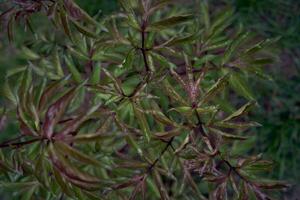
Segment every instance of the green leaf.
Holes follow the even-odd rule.
[[[224,24],[228,21],[229,21],[233,14],[233,10],[226,10],[228,11],[223,11],[217,16],[216,17],[213,22],[214,23],[211,23],[210,31],[213,33],[215,33],[213,32],[217,30],[216,29]]]
[[[169,82],[166,78],[163,82],[162,88],[165,93],[167,94],[170,99],[181,104],[185,106],[188,106],[189,105],[182,96],[178,93],[174,87],[174,85],[172,86],[170,82]]]
[[[90,79],[91,83],[91,84],[96,85],[100,83],[101,68],[101,64],[99,62],[97,65],[93,66],[93,69],[92,74]]]
[[[87,55],[84,54],[69,46],[68,45],[68,49],[69,51],[72,55],[80,60],[87,61],[91,60],[90,59]]]
[[[27,118],[28,115],[32,115],[33,119],[34,121],[35,119],[35,125],[38,126],[39,126],[39,121],[33,102],[31,98],[33,97],[32,92],[32,70],[29,68],[27,68],[27,69],[23,74],[18,93],[19,94],[18,105],[18,113],[19,115],[28,127],[32,128],[32,126],[30,124],[31,119]]]
[[[174,3],[172,0],[160,0],[154,4],[150,9],[151,10],[147,11],[149,16],[151,14],[153,13],[159,9],[160,9],[164,8],[167,4]]]
[[[240,95],[244,97],[249,100],[254,100],[255,98],[252,91],[251,90],[248,85],[250,85],[246,82],[245,78],[242,78],[240,74],[236,72],[232,72],[230,76],[229,82],[232,88]]]
[[[147,27],[147,30],[160,30],[174,26],[179,24],[182,23],[189,21],[194,18],[194,15],[190,14],[186,14],[188,15],[183,15],[175,16],[159,21],[153,23]]]
[[[7,27],[7,33],[9,41],[10,42],[12,42],[14,39],[14,31],[15,33],[14,28],[15,24],[15,20],[13,16],[11,16],[8,22]]]
[[[48,147],[48,151],[51,161],[56,168],[59,172],[59,173],[64,175],[68,180],[72,181],[72,180],[87,184],[88,185],[92,184],[96,185],[102,182],[101,181],[101,180],[96,177],[84,172],[81,172],[77,167],[73,165],[66,159],[64,155],[62,155],[59,151],[58,153],[54,147],[53,143],[50,143]]]
[[[108,139],[114,137],[111,135],[105,134],[101,132],[99,133],[82,134],[81,134],[74,137],[75,138],[70,141],[74,141],[76,143],[84,143],[97,142],[101,140]]]
[[[255,65],[264,65],[269,64],[273,62],[273,60],[269,58],[258,58],[260,59],[255,59],[250,61],[250,64]]]
[[[231,44],[231,40],[226,39],[226,40],[221,41],[214,43],[208,45],[203,48],[203,51],[211,51],[224,48],[225,47],[226,47]]]
[[[50,106],[47,111],[46,113],[45,120],[43,126],[43,135],[48,138],[50,139],[54,133],[54,127],[61,118],[63,115],[67,107],[70,103],[77,91],[81,86],[76,87],[78,88],[73,88],[70,90],[64,95]]]
[[[248,199],[248,191],[247,182],[246,184],[243,180],[242,182],[239,189],[240,193],[239,192],[238,200],[244,200]]]
[[[205,27],[206,30],[209,30],[210,26],[210,21],[209,10],[207,1],[204,1],[200,3],[200,5],[202,17]]]
[[[22,196],[21,200],[30,200],[34,197],[32,197],[35,192],[37,188],[37,186],[34,186],[32,187],[28,190],[22,194]]]
[[[208,63],[206,62],[212,61],[217,58],[219,57],[216,55],[210,54],[206,54],[208,55],[204,55],[203,57],[196,59],[196,60],[193,66],[196,68],[201,68],[203,64]]]
[[[45,90],[42,89],[44,88],[40,88],[40,90],[37,97],[39,102],[38,110],[41,111],[42,111],[49,102],[51,97],[58,91],[69,81],[70,77],[71,76],[67,76],[61,79],[62,80],[55,81],[51,84],[47,86]],[[40,94],[42,92],[41,96]],[[40,95],[40,98],[39,97]]]
[[[11,89],[7,79],[6,79],[4,83],[4,84],[1,85],[1,96],[5,97],[15,105],[17,105],[17,100],[14,94]]]
[[[45,155],[43,151],[38,157],[35,164],[35,169],[34,174],[38,181],[45,187],[49,187],[49,183],[48,170],[46,164]]]
[[[229,74],[224,75],[223,77],[219,78],[217,82],[211,87],[208,90],[204,95],[202,98],[202,100],[198,103],[198,107],[201,107],[202,104],[208,101],[214,97],[214,96],[225,88],[228,83]]]
[[[83,81],[80,73],[73,62],[72,63],[71,57],[67,58],[69,57],[65,56],[66,65],[68,68],[68,69],[72,75],[73,79],[78,83],[81,83]]]
[[[136,108],[135,104],[131,105],[133,106],[134,112],[137,119],[137,121],[147,141],[150,142],[151,134],[150,129],[148,124],[147,119],[143,112],[142,112],[137,109]],[[137,103],[139,107],[141,106]]]
[[[54,143],[54,147],[61,153],[65,155],[67,155],[75,159],[80,162],[88,165],[92,165],[100,167],[103,166],[98,160],[91,158],[91,156],[85,154],[79,151],[65,143],[63,142],[57,141]]]
[[[79,32],[88,37],[96,39],[99,38],[98,36],[94,31],[90,30],[87,28],[81,25],[81,24],[74,20],[72,20],[72,22],[75,26],[75,27]]]
[[[247,129],[253,127],[257,127],[262,126],[259,123],[255,122],[237,122],[233,123],[229,122],[217,122],[213,124],[216,126],[225,128],[238,129]]]
[[[206,113],[214,113],[218,110],[218,106],[208,106],[204,107],[196,108],[196,109],[199,114]]]
[[[174,110],[178,112],[179,113],[187,114],[191,114],[193,112],[193,108],[189,106],[180,106],[182,107],[178,107],[170,109],[168,112],[170,112]]]
[[[176,68],[176,65],[163,56],[162,56],[159,54],[152,52],[150,52],[150,54],[153,58],[155,60],[163,66],[164,67],[169,68],[173,69],[171,68]]]
[[[250,34],[247,31],[246,33],[242,33],[235,38],[230,45],[225,51],[225,53],[222,60],[221,65],[223,65],[229,62],[231,58],[232,58],[234,54],[238,49],[238,48],[241,44],[242,43],[246,40],[248,39]]]
[[[39,183],[35,181],[31,181],[33,182],[26,182],[10,183],[0,183],[0,187],[3,188],[7,189],[11,189],[15,190],[17,189],[21,190],[19,189],[29,188],[33,187]]]
[[[274,81],[272,77],[272,75],[271,77],[268,73],[267,75],[268,72],[264,72],[262,68],[264,66],[250,66],[252,67],[247,67],[246,71],[247,70],[250,73],[254,74],[260,78],[265,79],[263,80]]]
[[[63,27],[63,29],[65,33],[69,38],[72,42],[73,40],[73,35],[69,25],[68,18],[64,10],[62,8],[61,11],[58,13],[60,13],[60,17],[61,23]]]
[[[72,17],[72,12],[75,12],[77,15],[79,12],[80,17],[85,21],[90,24],[98,27],[99,25],[99,23],[94,19],[86,12],[82,9],[72,0],[66,0],[64,1],[66,9],[68,10],[70,16],[71,15]]]
[[[213,128],[209,128],[209,130],[213,132],[214,133],[215,133],[223,137],[224,138],[228,139],[241,140],[245,140],[249,137],[235,135],[227,133],[217,129]]]
[[[148,110],[143,110],[139,108],[138,109],[142,112],[147,114],[151,114],[154,118],[157,121],[163,124],[172,126],[177,127],[179,127],[179,125],[175,122],[171,120],[164,114],[160,110],[156,109]]]
[[[131,49],[133,50],[130,50],[125,59],[124,58],[123,67],[125,67],[127,69],[132,68],[132,66],[134,62],[134,58],[136,54],[136,50],[135,49]]]
[[[279,181],[268,180],[265,180],[257,182],[256,181],[255,185],[260,188],[265,189],[279,189],[288,188],[289,186],[290,185],[285,182]]]
[[[6,74],[6,78],[8,78],[12,76],[17,75],[17,74],[22,72],[26,70],[27,68],[27,66],[23,66],[25,67],[20,67],[9,69],[7,69]]]
[[[119,80],[113,76],[113,74],[104,68],[103,69],[103,70],[105,73],[110,79],[113,83],[116,90],[120,95],[123,95],[124,93],[122,89],[121,83],[120,80]]]
[[[69,135],[74,132],[77,132],[79,127],[86,121],[90,118],[92,114],[96,112],[100,107],[102,104],[103,103],[98,103],[98,104],[91,106],[85,112],[81,114],[79,114],[79,116],[73,119],[70,123],[65,125],[63,128],[64,129],[57,134],[56,134],[55,138],[58,138],[63,139]]]
[[[179,128],[177,128],[170,131],[162,132],[160,132],[154,133],[154,136],[159,139],[168,140],[176,136],[178,136],[182,134],[182,130]]]
[[[53,174],[55,179],[57,183],[60,187],[60,188],[64,194],[68,195],[70,197],[74,196],[73,195],[71,191],[70,187],[66,181],[65,181],[63,177],[55,167],[53,167]]]
[[[249,111],[256,103],[255,101],[251,101],[247,103],[240,108],[236,111],[227,117],[223,120],[221,121],[228,121],[236,118],[241,116],[242,115],[243,115]]]
[[[23,46],[21,49],[21,57],[27,60],[36,60],[40,58],[40,56],[28,48]]]
[[[195,34],[191,34],[183,37],[175,37],[171,39],[164,44],[164,46],[171,46],[181,44],[190,43],[194,41],[197,37],[196,37],[197,35]]]
[[[142,150],[131,134],[131,132],[134,132],[132,131],[131,131],[129,126],[125,124],[121,121],[120,120],[118,117],[115,117],[115,121],[117,126],[123,131],[124,131],[125,135],[126,142],[134,149],[136,150],[141,157],[145,157],[143,156],[143,152]]]
[[[103,198],[96,193],[96,194],[93,193],[88,191],[82,190],[82,192],[85,196],[86,194],[86,197],[90,200],[107,200]]]
[[[155,168],[154,171],[153,177],[156,184],[156,186],[160,193],[160,198],[165,200],[169,200],[170,198],[166,188],[163,181],[162,182],[161,176],[157,170]]]
[[[185,106],[180,106],[182,107],[178,107],[170,109],[169,112],[174,110],[180,113],[185,114],[191,115],[196,110],[191,107]],[[206,107],[200,108],[196,108],[196,109],[199,114],[206,113],[211,113],[216,111],[217,109],[217,107],[215,106],[208,106]]]
[[[127,13],[127,21],[128,25],[139,31],[140,31],[140,26],[137,20],[136,19],[137,17],[133,14],[135,13]]]
[[[21,80],[19,91],[18,91],[20,99],[19,100],[21,104],[23,103],[27,103],[27,97],[29,92],[28,92],[31,86],[32,82],[32,70],[29,68],[28,67],[26,71],[24,71],[22,78],[22,82]]]
[[[252,163],[248,164],[245,166],[243,166],[243,170],[245,170],[245,171],[253,173],[254,172],[259,172],[257,173],[264,171],[271,171],[273,167],[274,163],[270,161],[263,160],[259,160],[257,161],[256,161]]]
[[[132,12],[133,4],[132,6],[132,1],[130,0],[119,0],[120,3],[123,9],[127,12],[131,13]]]
[[[245,50],[245,54],[248,55],[248,56],[260,51],[266,47],[277,42],[279,39],[280,41],[280,36],[275,38],[269,39],[268,39],[261,41],[256,44]]]
[[[61,65],[60,58],[58,53],[58,49],[56,48],[55,47],[53,58],[53,62],[56,72],[56,74],[60,76],[61,78],[64,77],[64,73]]]
[[[111,135],[106,133],[111,124],[111,118],[107,118],[103,124],[97,129],[96,133],[82,134],[77,135],[70,140],[76,143],[94,142],[96,142],[101,139],[111,138],[113,136]]]

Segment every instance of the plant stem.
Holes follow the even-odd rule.
[[[228,161],[224,159],[223,160],[230,169],[230,171],[236,172],[234,173],[242,180],[249,184],[253,184],[251,182],[239,173],[236,169],[236,167],[232,166],[229,161]]]
[[[140,49],[142,53],[144,62],[145,68],[147,72],[151,70],[150,69],[148,62],[146,53],[147,49],[146,48],[146,43],[145,45],[146,41],[145,42],[146,38],[146,24],[147,24],[146,20],[143,20],[141,27],[141,32],[142,44],[142,48]]]
[[[147,173],[151,173],[152,170],[164,154],[170,146],[171,146],[174,139],[174,137],[172,137],[169,141],[165,147],[161,152],[154,162],[149,166]]]
[[[0,148],[13,147],[17,147],[18,149],[18,147],[33,143],[41,140],[41,138],[37,138],[23,142],[9,143],[0,144]]]

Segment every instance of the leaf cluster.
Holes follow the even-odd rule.
[[[229,9],[216,14],[211,11],[206,2],[198,1],[192,4],[198,9],[174,7],[173,1],[165,0],[154,1],[146,0],[120,0],[121,12],[99,19],[91,17],[72,0],[56,1],[31,1],[17,1],[17,6],[2,14],[8,21],[8,32],[11,39],[11,20],[15,20],[20,10],[26,13],[25,18],[32,13],[29,6],[35,7],[34,12],[41,12],[47,15],[54,28],[64,33],[66,40],[62,43],[40,36],[29,45],[22,47],[19,53],[29,62],[26,66],[8,71],[6,84],[2,87],[2,93],[10,103],[6,112],[15,116],[20,126],[20,135],[16,138],[2,143],[0,147],[10,150],[1,154],[0,167],[5,181],[0,181],[3,188],[12,189],[23,198],[32,199],[40,198],[51,199],[241,199],[271,199],[267,190],[287,187],[283,182],[267,180],[260,177],[271,169],[272,163],[263,159],[261,154],[252,156],[242,153],[237,149],[247,140],[252,127],[261,125],[248,119],[247,114],[256,104],[255,97],[247,82],[247,76],[257,75],[266,78],[261,68],[271,60],[262,53],[263,48],[273,43],[277,38],[257,41],[253,35],[240,29],[236,30],[231,26],[233,11]],[[243,99],[243,105],[232,105],[230,101],[232,96]],[[10,84],[11,79],[20,80],[15,84]]]

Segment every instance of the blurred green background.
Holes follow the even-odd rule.
[[[275,161],[275,171],[270,175],[274,178],[288,180],[295,185],[288,193],[287,199],[295,199],[295,195],[299,192],[300,174],[300,96],[300,6],[300,0],[213,0],[210,7],[226,6],[230,6],[234,8],[236,12],[235,24],[241,24],[246,28],[264,38],[281,36],[281,37],[274,50],[276,53],[276,58],[274,63],[267,66],[267,72],[273,79],[273,81],[259,80],[252,81],[252,87],[253,87],[258,101],[260,105],[260,109],[253,113],[252,118],[264,126],[255,130],[255,136],[253,152],[265,152],[264,156]],[[0,82],[3,86],[5,73],[7,69],[12,68],[18,65],[24,64],[24,60],[17,58],[16,50],[21,43],[26,42],[26,38],[29,33],[25,33],[21,30],[16,30],[16,42],[12,46],[8,43],[5,31],[1,27],[0,38]],[[105,15],[118,10],[117,0],[77,0],[78,4],[91,15]],[[1,118],[0,125],[0,142],[14,134],[19,130],[13,121]],[[0,103],[4,102],[1,96],[0,97]]]

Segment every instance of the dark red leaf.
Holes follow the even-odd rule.
[[[73,88],[49,107],[46,113],[44,125],[43,123],[43,135],[48,138],[50,139],[54,133],[54,127],[61,118],[64,113],[66,109],[66,108],[71,101],[75,94],[76,88]]]

